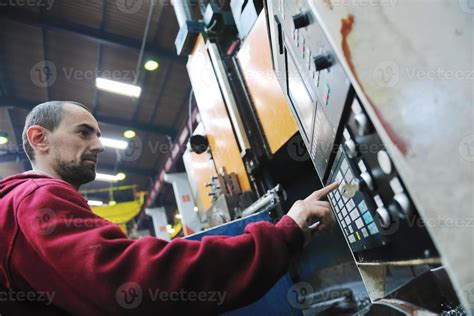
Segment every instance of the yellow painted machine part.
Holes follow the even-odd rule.
[[[290,110],[289,106],[273,69],[270,44],[268,37],[267,25],[264,12],[262,12],[239,52],[237,56],[245,82],[261,125],[272,153],[278,151],[298,130],[297,124]]]
[[[126,223],[133,219],[139,213],[144,202],[144,197],[145,193],[141,191],[139,199],[134,201],[128,202],[124,202],[118,203],[114,205],[108,205],[97,207],[91,207],[92,211],[99,216],[119,226],[126,235],[127,232]]]
[[[216,167],[219,173],[223,166],[227,173],[236,173],[243,191],[250,191],[251,189],[249,180],[232,127],[230,119],[227,114],[224,100],[221,93],[203,37],[200,35],[197,41],[192,54],[188,62],[187,67],[202,121],[205,127]]]

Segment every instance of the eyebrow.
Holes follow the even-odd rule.
[[[77,124],[76,128],[85,128],[91,132],[95,132],[96,131],[95,128],[85,123],[82,124],[78,125]],[[102,134],[101,134],[100,130],[96,132],[98,137],[101,137]]]

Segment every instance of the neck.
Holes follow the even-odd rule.
[[[46,175],[56,179],[59,179],[67,182],[71,185],[77,190],[79,190],[80,185],[71,182],[63,178],[53,169],[46,166],[42,166],[39,164],[32,164],[32,173],[37,173]]]

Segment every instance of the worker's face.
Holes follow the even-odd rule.
[[[49,141],[50,149],[48,159],[57,173],[66,181],[73,184],[80,185],[93,181],[96,175],[96,166],[98,159],[98,154],[104,150],[99,138],[100,132],[97,121],[88,111],[78,106],[70,104],[64,104],[64,116],[58,128],[49,134]]]

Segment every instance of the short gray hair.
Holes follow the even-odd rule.
[[[83,108],[90,112],[88,108],[84,105],[80,103],[71,101],[50,101],[38,105],[33,108],[26,117],[25,124],[22,135],[23,148],[30,161],[34,161],[35,155],[33,148],[29,142],[27,136],[27,132],[30,127],[34,125],[39,125],[52,132],[59,126],[64,116],[64,104],[69,103]]]

